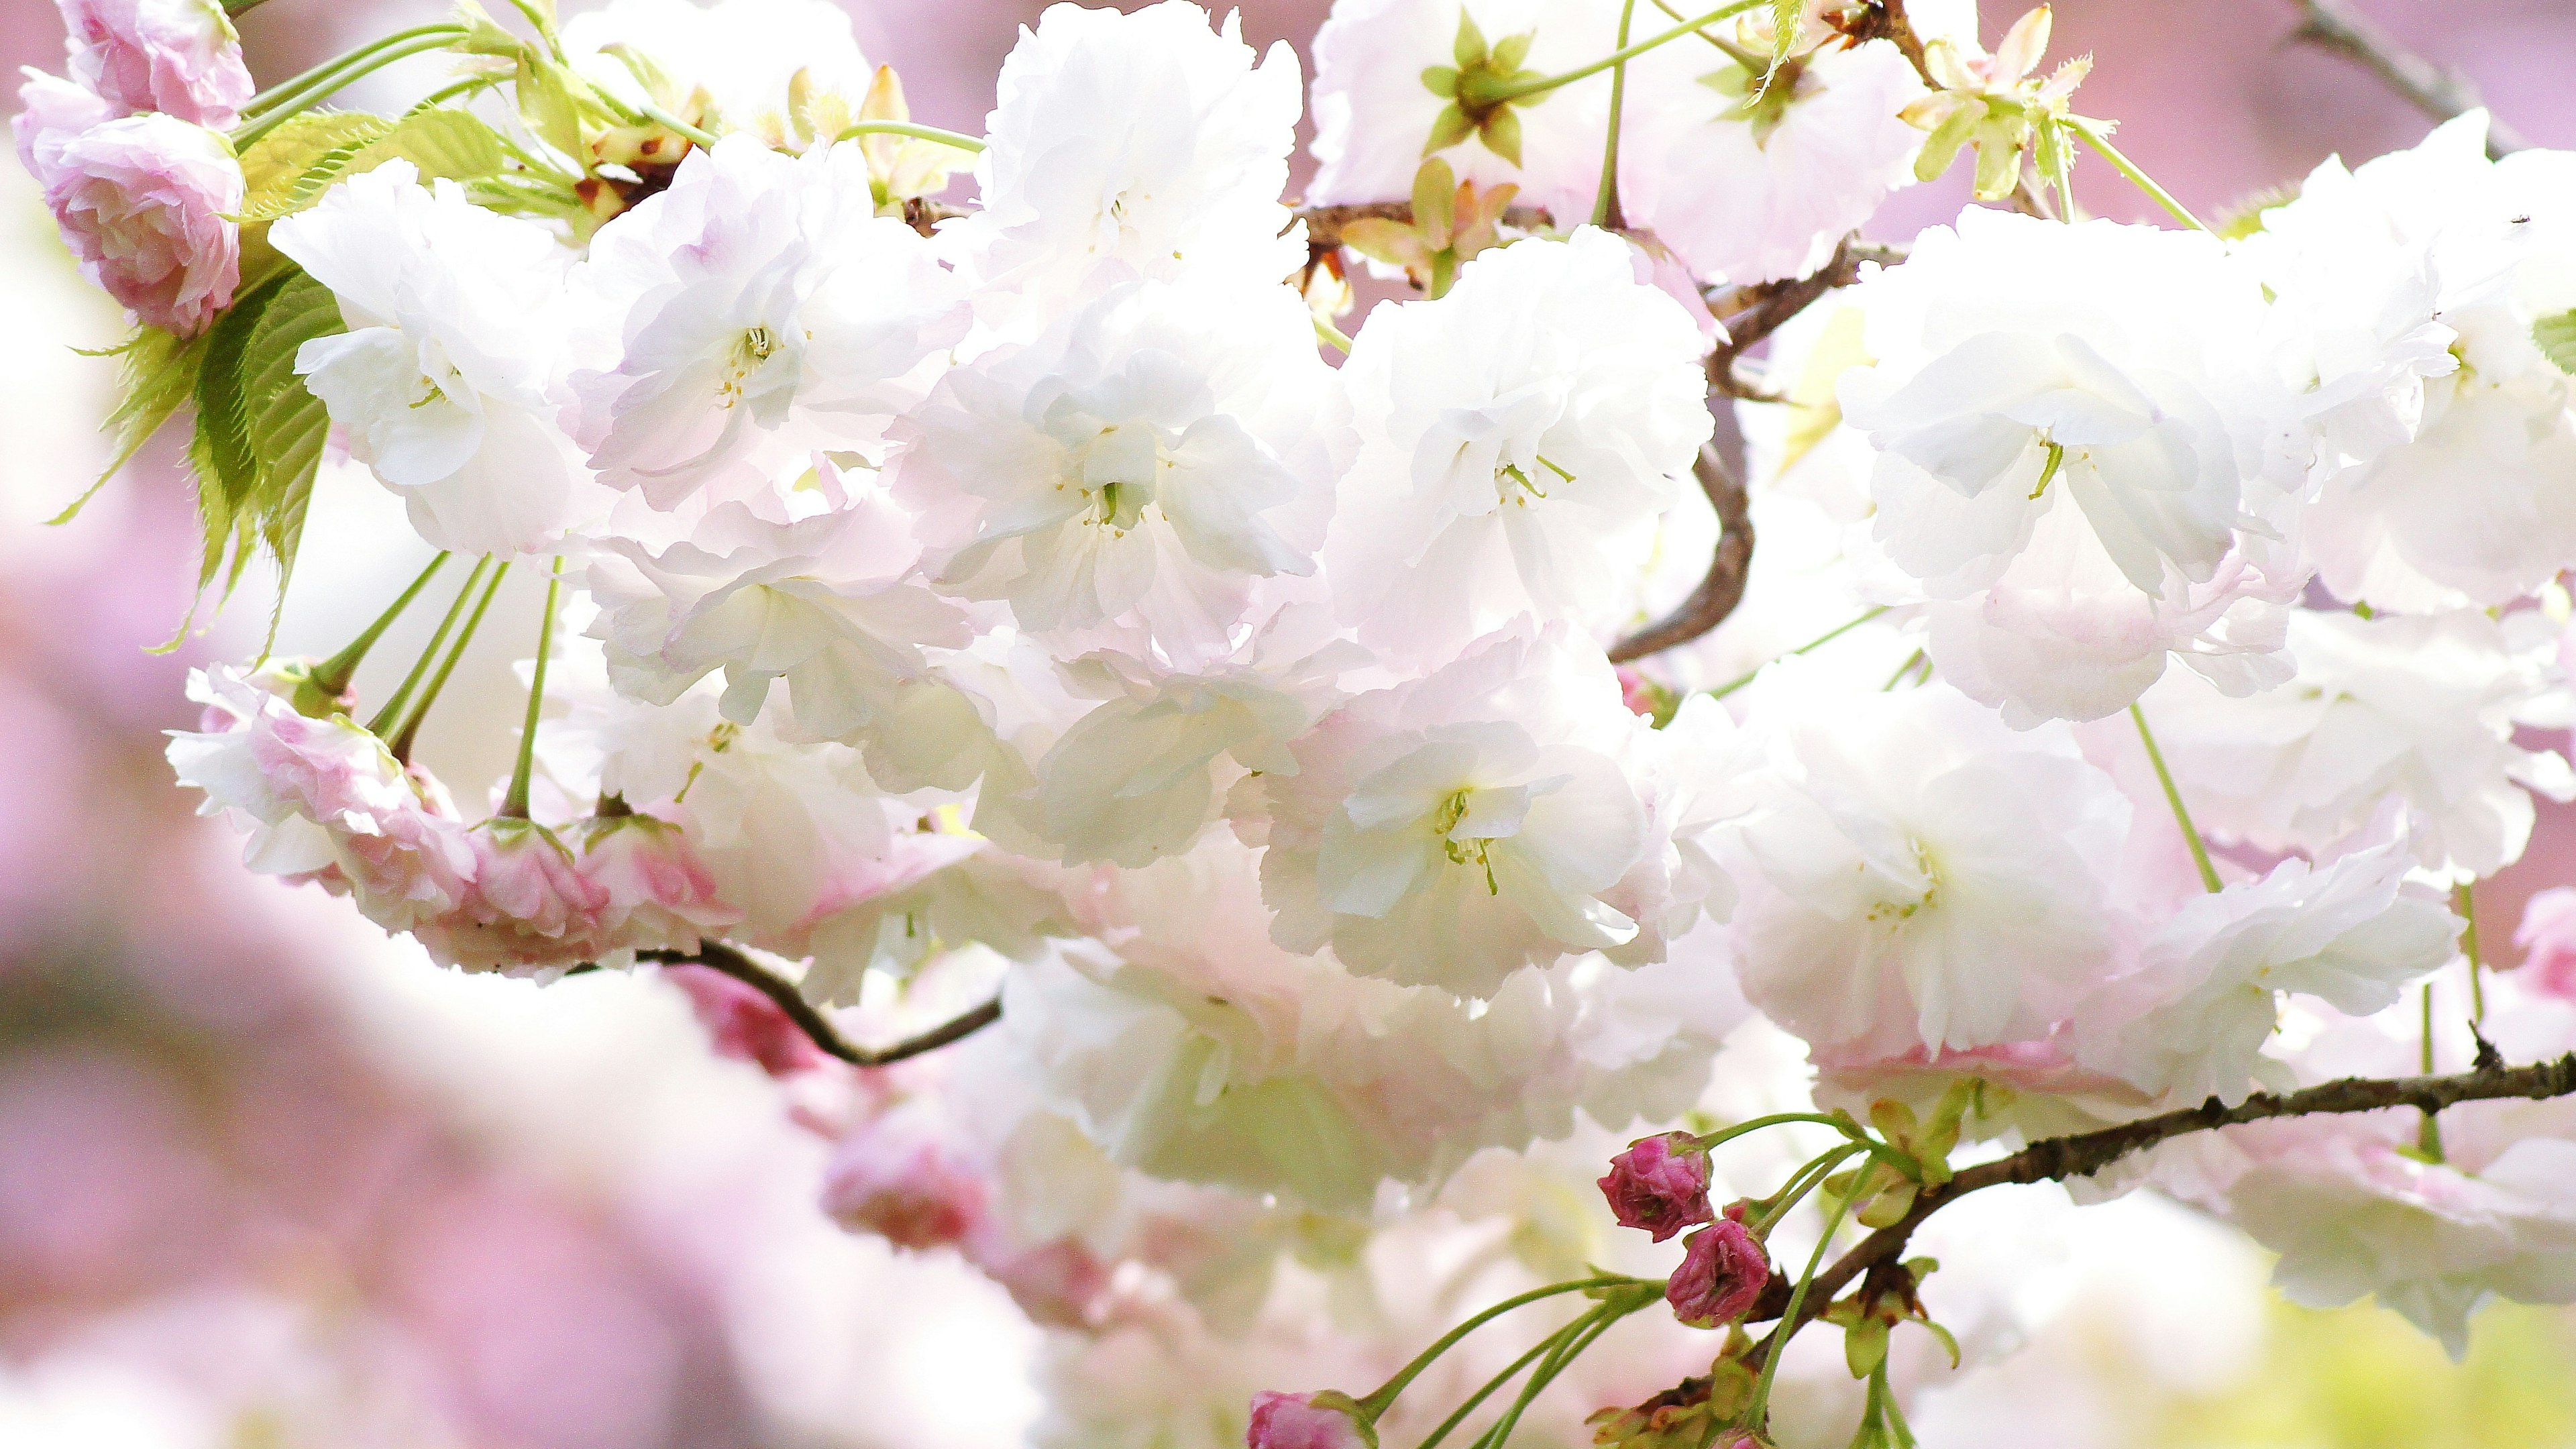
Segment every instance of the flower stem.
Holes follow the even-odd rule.
[[[1738,1123],[1699,1137],[1697,1141],[1703,1150],[1715,1147],[1733,1139],[1774,1126],[1804,1122],[1834,1127],[1848,1135],[1850,1128],[1845,1120],[1821,1113],[1791,1112],[1770,1115]]]
[[[465,612],[493,561],[486,557],[478,559],[410,671],[366,727],[381,739],[400,720],[415,690],[433,666],[453,628]]]
[[[1318,340],[1333,347],[1346,356],[1352,350],[1352,339],[1319,314],[1314,314],[1312,320]]]
[[[1536,1396],[1617,1321],[1660,1298],[1660,1293],[1640,1294],[1634,1292],[1609,1299],[1556,1335],[1554,1349],[1542,1360],[1504,1415],[1476,1442],[1487,1449],[1501,1449]]]
[[[2472,882],[2462,882],[2454,886],[2453,897],[2454,912],[2465,922],[2461,942],[2468,965],[2473,1024],[2483,1024],[2484,1017],[2482,974],[2483,964],[2476,917]]]
[[[1783,654],[1723,685],[1709,691],[1711,698],[1722,698],[1751,683],[1768,664],[1787,658],[1804,655],[1861,626],[1873,621],[1888,612],[1888,606],[1881,606],[1870,610],[1814,639]]]
[[[337,696],[345,691],[351,678],[372,647],[386,630],[408,607],[449,559],[450,552],[440,550],[416,578],[379,617],[343,649],[316,667],[310,676],[314,685],[328,695]]]
[[[2434,989],[2429,980],[2424,986],[2421,997],[2421,1069],[2427,1077],[2435,1072]],[[2437,1112],[2425,1109],[2419,1126],[2418,1151],[2427,1161],[2438,1162],[2444,1161],[2444,1150]]]
[[[1776,1202],[1756,1221],[1749,1226],[1756,1236],[1764,1236],[1800,1202],[1854,1155],[1868,1150],[1860,1144],[1851,1144],[1833,1149],[1799,1169],[1783,1187]]]
[[[497,593],[510,567],[509,562],[500,562],[495,567],[472,611],[465,619],[454,642],[434,674],[430,676],[401,728],[387,744],[396,761],[407,763],[419,729],[474,636],[481,620]]]
[[[527,819],[533,768],[533,747],[540,723],[551,642],[559,598],[562,559],[559,554],[552,562],[532,671],[522,735],[507,795],[497,813],[504,818]]]
[[[1552,1352],[1570,1329],[1588,1320],[1579,1318],[1535,1344],[1511,1364],[1491,1378],[1436,1427],[1430,1435],[1420,1442],[1416,1449],[1433,1449],[1474,1410],[1536,1360]]]
[[[2190,851],[2206,890],[2214,894],[2222,891],[2223,886],[2203,840],[2193,823],[2179,791],[2139,706],[2133,702],[2128,708],[2147,754]]]
[[[979,138],[944,129],[907,121],[883,120],[866,120],[856,122],[844,128],[834,136],[835,143],[871,134],[892,134],[936,142],[960,150],[972,153],[986,150],[986,143]]]
[[[1734,0],[1728,4],[1644,41],[1623,47],[1606,57],[1568,72],[1481,94],[1472,98],[1481,104],[1492,104],[1523,99],[1587,78],[1713,23],[1756,8],[1769,0]]]
[[[1609,228],[1621,224],[1617,179],[1624,99],[1626,64],[1622,60],[1613,67],[1604,156],[1591,220],[1594,226]],[[1623,0],[1614,44],[1624,49],[1628,45],[1635,0]]]
[[[2191,229],[2205,231],[2210,229],[2160,185],[2109,142],[2098,123],[2086,118],[2070,116],[2064,121],[2067,128],[2082,139],[2170,215]]]
[[[1868,1174],[1855,1179],[1847,1193],[1838,1199],[1793,1290],[1780,1320],[1781,1326],[1772,1339],[1743,1422],[1757,1431],[1765,1421],[1768,1397],[1790,1338],[1801,1324],[1804,1301],[1827,1250],[1848,1213],[1869,1187]]]
[[[254,99],[244,110],[245,121],[230,137],[236,152],[245,151],[287,119],[382,67],[411,56],[447,47],[468,32],[461,26],[443,23],[400,32],[293,78]]]
[[[1477,1313],[1442,1336],[1377,1389],[1356,1401],[1371,1416],[1384,1413],[1411,1381],[1470,1332],[1503,1313],[1546,1298],[1590,1288],[1638,1281],[1618,1276],[1598,1275],[1589,1278],[1553,1284],[1514,1296]]]

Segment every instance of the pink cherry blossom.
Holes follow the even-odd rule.
[[[1347,1396],[1328,1392],[1293,1394],[1265,1390],[1255,1395],[1245,1444],[1253,1449],[1374,1449],[1376,1437]]]
[[[921,1249],[958,1243],[977,1230],[985,1215],[988,1189],[982,1173],[960,1156],[928,1100],[905,1103],[865,1124],[838,1143],[826,1173],[824,1208],[847,1227],[875,1232],[900,1246]]]
[[[1732,1215],[1692,1234],[1685,1242],[1685,1258],[1668,1280],[1665,1298],[1684,1324],[1705,1328],[1737,1320],[1752,1309],[1768,1282],[1771,1269],[1764,1246]]]
[[[148,113],[103,123],[64,141],[54,155],[55,172],[45,195],[65,239],[85,274],[146,323],[185,336],[201,332],[232,299],[239,276],[239,234],[230,214],[240,211],[244,196],[244,177],[226,142],[215,133],[167,116]]]
[[[89,90],[56,76],[30,70],[19,91],[20,110],[11,122],[19,160],[42,190],[49,191],[63,172],[61,156],[65,145],[85,131],[117,117],[113,108]]]
[[[599,914],[608,902],[608,891],[581,876],[569,851],[552,832],[527,820],[500,816],[466,832],[474,853],[470,887],[452,910],[418,924],[413,932],[436,960],[470,971],[498,970],[511,974],[552,974],[600,955]]]
[[[645,814],[596,817],[583,826],[577,867],[580,877],[605,895],[599,913],[600,935],[609,948],[689,950],[742,919],[742,913],[717,899],[714,881],[681,827]]]
[[[664,969],[663,976],[686,994],[717,1055],[756,1064],[772,1077],[793,1077],[822,1064],[827,1058],[775,1003],[756,989],[709,967],[679,964]]]
[[[231,128],[257,88],[245,64],[236,33],[218,0],[58,0],[66,28],[72,77],[122,114],[161,112],[179,120],[220,130]]]
[[[1713,1216],[1708,1194],[1710,1168],[1706,1152],[1690,1133],[1669,1132],[1640,1139],[1611,1160],[1612,1171],[1597,1182],[1622,1226],[1650,1231],[1655,1242],[1662,1242],[1692,1224],[1706,1222]]]
[[[2517,977],[2528,987],[2567,1000],[2576,1001],[2576,887],[2561,886],[2539,892],[2530,898],[2513,941],[2527,952]]]

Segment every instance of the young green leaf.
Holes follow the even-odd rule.
[[[2530,328],[2533,340],[2550,362],[2563,373],[2576,375],[2576,308],[2536,319]]]
[[[120,359],[119,401],[102,426],[116,438],[116,451],[110,463],[79,497],[47,522],[58,525],[69,522],[111,477],[120,471],[194,393],[203,338],[183,339],[161,329],[141,326],[127,342],[107,353]]]

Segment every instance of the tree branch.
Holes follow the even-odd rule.
[[[1721,528],[1709,569],[1693,593],[1672,613],[1619,641],[1608,651],[1612,663],[1623,663],[1668,649],[1708,634],[1736,608],[1744,593],[1755,540],[1745,485],[1718,455],[1713,445],[1703,445],[1694,472],[1716,512]]]
[[[2521,1098],[2537,1100],[2576,1094],[2576,1052],[2554,1060],[2509,1069],[2499,1061],[2462,1074],[2391,1079],[2347,1078],[2287,1094],[2255,1094],[2232,1109],[2213,1097],[2198,1107],[2149,1117],[2094,1132],[2042,1140],[2011,1156],[1962,1169],[1947,1183],[1922,1191],[1904,1218],[1873,1233],[1816,1276],[1799,1317],[1799,1324],[1819,1318],[1842,1288],[1876,1267],[1898,1263],[1912,1232],[1936,1211],[1968,1194],[1992,1186],[2065,1179],[2093,1174],[2125,1157],[2178,1136],[2274,1118],[2368,1112],[2403,1107],[2431,1114],[2466,1101]],[[1776,1342],[1799,1325],[1784,1323],[1751,1351],[1746,1363],[1757,1366]],[[1776,1318],[1786,1302],[1769,1310]]]
[[[664,964],[700,965],[751,986],[772,1002],[824,1053],[856,1067],[881,1067],[949,1045],[1001,1019],[1001,1002],[995,999],[931,1030],[880,1048],[863,1048],[844,1039],[829,1019],[803,997],[796,985],[766,970],[742,952],[720,942],[704,941],[696,951],[652,950],[637,952],[638,959]]]
[[[2302,19],[2289,38],[2342,54],[2369,70],[2394,91],[2436,121],[2447,121],[2484,104],[2477,84],[2457,69],[2439,65],[2405,47],[2375,24],[2335,0],[2294,0]],[[2512,127],[2490,116],[2487,155],[2496,160],[2528,144]]]
[[[1865,242],[1855,233],[1846,236],[1825,264],[1809,276],[1742,287],[1712,299],[1713,309],[1719,311],[1729,336],[1712,354],[1707,365],[1712,386],[1724,396],[1742,400],[1778,402],[1781,397],[1749,384],[1735,374],[1735,364],[1741,356],[1826,294],[1859,281],[1864,263],[1888,266],[1901,263],[1907,254],[1903,248]]]

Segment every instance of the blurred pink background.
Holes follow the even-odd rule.
[[[1023,1389],[978,1370],[1018,1362],[1027,1333],[981,1280],[838,1233],[811,1205],[818,1153],[750,1068],[711,1058],[677,994],[656,983],[586,980],[551,989],[438,977],[314,892],[287,893],[240,871],[228,830],[193,818],[161,759],[161,730],[191,723],[181,686],[190,661],[246,652],[266,608],[249,598],[175,656],[144,653],[180,618],[194,544],[188,492],[165,446],[146,457],[71,528],[39,526],[96,469],[109,366],[50,347],[0,358],[0,836],[0,1380],[27,1402],[122,1403],[131,1418],[61,1442],[461,1445],[554,1449],[1012,1442],[1034,1411]],[[2125,149],[2196,209],[2213,210],[2339,152],[2355,160],[2417,140],[2427,122],[2348,61],[2284,42],[2296,16],[2285,0],[2069,0],[2058,7],[2055,54],[2097,53],[2080,109],[2122,120]],[[2380,0],[2367,12],[2427,55],[2473,73],[2499,113],[2535,144],[2576,146],[2576,0]],[[978,131],[997,64],[1036,6],[1008,0],[850,0],[863,47],[904,74],[918,119]],[[66,269],[25,184],[0,189],[0,322],[7,334],[102,345],[118,333],[109,309],[28,279]],[[271,0],[241,22],[256,73],[273,81],[371,34],[436,17],[438,0]],[[2554,811],[2523,862],[2481,895],[2486,941],[2502,954],[2529,890],[2576,879],[2576,812]],[[432,751],[461,779],[495,773],[465,723],[506,696],[515,640],[486,641]],[[345,638],[337,601],[381,598],[390,563],[364,558],[312,563],[304,617]],[[0,59],[57,68],[61,25],[44,0],[10,0],[0,15]],[[1253,0],[1242,7],[1248,38],[1303,40],[1323,15],[1322,0]],[[1956,210],[1957,180],[1903,196],[1877,232],[1897,238]],[[2081,184],[2095,210],[2145,220],[2148,204],[2096,165]],[[954,1303],[889,1325],[871,1304]],[[234,1438],[191,1437],[210,1411]]]

